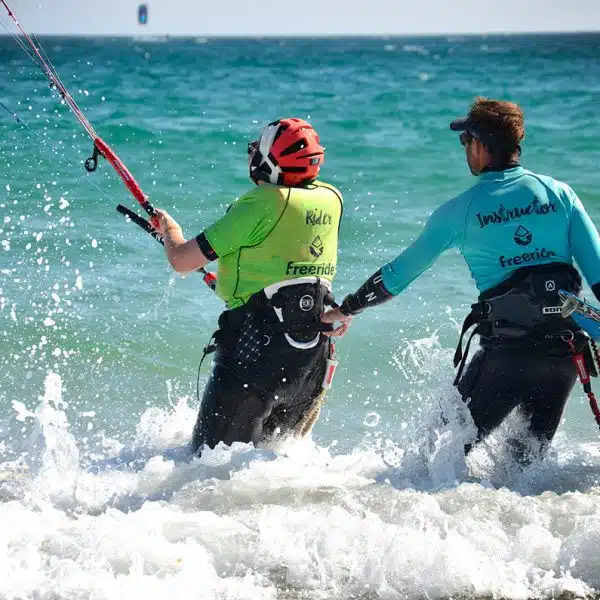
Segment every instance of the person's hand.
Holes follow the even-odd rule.
[[[341,322],[341,325],[328,332],[323,332],[323,335],[330,337],[343,337],[351,325],[354,317],[352,316],[344,315],[339,308],[335,308],[324,313],[321,317],[322,322],[331,324]]]
[[[169,230],[176,230],[180,232],[182,231],[181,228],[174,218],[170,216],[167,212],[160,209],[155,208],[154,211],[157,218],[158,227],[159,231],[163,236],[167,234]]]

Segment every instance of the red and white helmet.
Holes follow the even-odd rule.
[[[264,128],[259,140],[248,144],[250,178],[255,182],[264,181],[274,184],[290,187],[298,186],[316,179],[321,165],[324,160],[324,149],[320,144],[318,134],[308,122],[297,118],[285,118],[270,123]]]

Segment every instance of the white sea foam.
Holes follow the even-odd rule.
[[[190,457],[186,443],[195,415],[184,398],[167,409],[150,408],[140,419],[133,445],[105,439],[103,452],[87,449],[69,432],[69,407],[62,401],[60,377],[52,373],[46,377],[44,396],[34,414],[15,404],[16,417],[27,423],[30,433],[24,441],[20,460],[4,463],[0,491],[0,571],[12,575],[0,579],[0,597],[137,598],[170,598],[179,594],[197,598],[359,598],[446,598],[454,595],[516,598],[555,597],[566,590],[583,597],[600,584],[596,558],[600,535],[600,513],[595,475],[600,465],[600,449],[597,443],[572,447],[566,439],[560,440],[548,458],[515,477],[508,487],[494,487],[490,481],[471,474],[459,449],[472,432],[460,404],[447,400],[443,418],[428,437],[411,424],[394,467],[379,448],[367,446],[339,455],[308,440],[289,440],[269,449],[240,444],[205,451],[200,459]]]

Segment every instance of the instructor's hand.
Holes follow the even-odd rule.
[[[335,308],[324,313],[321,317],[321,322],[332,324],[338,322],[342,323],[332,331],[328,332],[323,332],[323,335],[330,337],[343,337],[351,325],[354,317],[345,315],[341,312],[339,308]]]
[[[170,231],[177,231],[181,233],[181,229],[180,225],[176,222],[174,218],[170,216],[167,212],[160,209],[155,208],[154,210],[158,220],[160,234],[164,236]]]

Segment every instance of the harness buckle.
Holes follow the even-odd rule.
[[[485,300],[480,302],[476,305],[480,306],[482,317],[482,318],[486,318],[487,317],[491,314],[492,310],[492,304]]]

